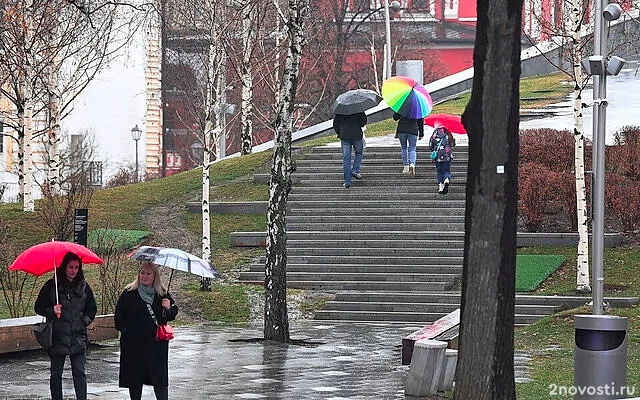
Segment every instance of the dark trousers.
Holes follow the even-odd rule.
[[[70,355],[72,375],[76,397],[77,400],[87,400],[87,384],[85,372],[85,364],[86,356],[84,352],[83,353]],[[50,381],[50,389],[52,400],[63,400],[62,381],[62,377],[66,355],[50,355],[51,362]]]
[[[129,386],[129,392],[131,400],[141,400],[142,394],[143,385],[142,384],[135,386]],[[154,386],[154,392],[157,400],[168,400],[168,388],[163,386]]]

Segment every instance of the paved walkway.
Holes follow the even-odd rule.
[[[282,346],[260,342],[234,341],[262,337],[262,330],[260,326],[246,328],[205,325],[175,328],[176,338],[170,343],[170,399],[404,399],[404,383],[409,367],[401,365],[401,338],[419,327],[411,326],[356,324],[320,324],[316,321],[293,321],[290,328],[291,337],[320,343],[314,347],[298,346]],[[0,356],[0,374],[4,383],[0,387],[0,399],[35,399],[48,398],[49,359],[45,352],[39,350]],[[119,350],[117,341],[110,341],[91,348],[87,363],[90,399],[128,399],[128,392],[117,387]],[[74,397],[70,369],[67,361],[64,377],[64,392],[70,399]],[[152,388],[145,387],[143,399],[154,399]]]
[[[401,339],[422,326],[413,325],[340,323],[332,324],[309,320],[291,322],[290,331],[292,339],[304,339],[315,344],[314,346],[281,345],[252,340],[263,336],[261,326],[243,327],[232,327],[209,324],[179,327],[175,328],[176,338],[171,342],[169,359],[170,377],[169,398],[174,399],[207,399],[226,400],[230,399],[329,400],[381,400],[394,399],[413,400],[417,398],[404,395],[404,386],[409,366],[401,366]],[[0,355],[0,373],[3,383],[0,387],[0,399],[49,399],[49,359],[44,350],[37,350]],[[128,391],[118,387],[119,349],[117,341],[107,341],[91,347],[87,359],[87,372],[89,399],[128,399]],[[528,381],[529,354],[517,353],[515,358],[517,382]],[[67,359],[63,380],[65,398],[74,398],[70,367]],[[155,399],[152,388],[145,386],[142,399]]]

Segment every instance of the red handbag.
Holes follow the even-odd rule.
[[[156,332],[155,341],[169,341],[174,338],[173,330],[171,326],[167,324],[159,324],[151,307],[147,302],[147,307],[150,314],[157,327]]]
[[[156,336],[156,341],[169,341],[174,338],[174,335],[173,330],[171,326],[167,324],[163,324],[161,325],[157,325]]]

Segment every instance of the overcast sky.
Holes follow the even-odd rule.
[[[81,133],[88,130],[94,133],[98,146],[96,160],[103,161],[103,183],[106,183],[118,168],[125,165],[133,165],[135,158],[135,143],[131,136],[131,128],[137,124],[143,131],[143,136],[139,143],[139,162],[141,172],[144,167],[144,128],[145,106],[145,81],[144,74],[145,60],[144,47],[141,43],[142,34],[139,34],[133,42],[131,48],[125,51],[104,71],[92,82],[75,102],[73,112],[62,121],[62,127],[70,134]]]

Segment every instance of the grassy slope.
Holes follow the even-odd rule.
[[[95,193],[89,216],[90,229],[103,227],[147,230],[147,226],[139,217],[141,211],[162,203],[192,196],[197,197],[201,179],[199,170],[193,170],[162,179],[118,188],[101,190]],[[516,330],[516,349],[541,349],[553,344],[560,345],[560,350],[533,357],[531,373],[536,382],[518,385],[518,398],[539,399],[548,398],[548,384],[570,385],[572,381],[572,357],[573,335],[572,316],[576,310],[553,316],[531,326]],[[212,201],[265,200],[267,196],[264,185],[253,184],[251,174],[256,171],[266,172],[271,153],[264,152],[239,158],[233,158],[213,165],[211,169]],[[263,251],[259,250],[230,248],[229,233],[233,231],[265,230],[265,217],[212,216],[212,247],[213,261],[228,277]],[[204,316],[221,321],[241,321],[249,317],[244,287],[235,285],[215,286],[213,293],[200,293],[196,284],[186,283],[184,289],[192,293],[195,301],[200,303]],[[605,250],[605,269],[606,295],[640,295],[636,281],[640,275],[640,251],[634,248],[620,248]],[[17,251],[46,239],[51,235],[40,225],[36,214],[23,214],[19,205],[0,205],[0,218],[12,227],[12,243]],[[564,97],[571,89],[571,85],[559,85],[564,78],[560,74],[524,79],[520,83],[523,107],[538,107]],[[575,284],[575,250],[571,248],[528,248],[519,250],[519,254],[561,254],[569,260],[535,292],[541,294],[572,294]],[[635,346],[640,339],[639,307],[615,311],[616,314],[630,317],[629,383],[633,384],[640,377],[639,364],[640,353]],[[434,112],[461,115],[470,95],[466,94],[434,107]],[[392,133],[396,123],[389,120],[369,125],[367,135],[374,136]],[[184,224],[198,234],[200,229],[200,216],[184,212]],[[335,140],[335,136],[307,141],[304,146],[318,145]],[[0,299],[0,317],[7,317],[5,308]]]

